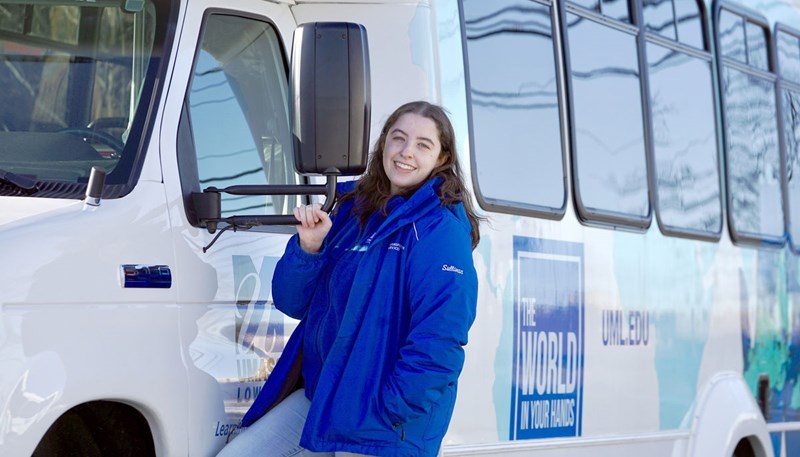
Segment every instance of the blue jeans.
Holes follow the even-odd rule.
[[[364,455],[344,452],[327,452],[319,453],[306,450],[299,445],[300,439],[310,405],[309,401],[305,396],[304,389],[294,392],[257,421],[238,435],[220,451],[217,457],[355,457]]]

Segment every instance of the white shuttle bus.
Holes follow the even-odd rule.
[[[784,0],[706,3],[684,0],[0,0],[0,456],[211,456],[236,436],[241,418],[269,376],[297,322],[276,311],[271,302],[271,274],[292,232],[291,208],[308,200],[328,202],[335,174],[357,174],[388,113],[404,102],[423,99],[446,106],[457,129],[459,154],[485,222],[474,258],[479,277],[478,315],[470,335],[454,416],[440,451],[443,456],[800,457],[800,3]]]

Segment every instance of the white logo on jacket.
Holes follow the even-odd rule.
[[[389,245],[388,249],[391,250],[401,251],[405,249],[405,248],[402,244],[395,242]]]
[[[450,266],[446,264],[445,263],[442,267],[442,271],[446,271],[453,272],[463,275],[463,270],[458,268],[455,266]]]

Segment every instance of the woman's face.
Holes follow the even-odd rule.
[[[386,136],[383,152],[383,162],[384,170],[391,184],[391,194],[395,195],[403,192],[427,180],[434,168],[442,164],[445,159],[440,157],[441,147],[439,140],[439,132],[434,121],[426,117],[413,113],[405,113],[391,126]]]

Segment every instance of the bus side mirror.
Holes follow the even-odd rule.
[[[244,230],[261,225],[297,225],[294,215],[237,215],[221,217],[221,193],[236,195],[327,195],[322,209],[329,212],[335,203],[337,175],[360,175],[366,170],[369,148],[370,106],[370,77],[366,29],[360,24],[337,22],[316,22],[302,25],[295,31],[292,55],[289,107],[292,127],[295,168],[300,175],[322,174],[327,176],[327,184],[287,185],[235,185],[222,188],[209,187],[200,192],[192,192],[191,201],[200,226],[205,226],[210,233],[216,233],[219,223],[227,224],[203,251],[207,251],[223,231],[231,228]]]
[[[325,174],[360,175],[366,170],[369,148],[370,106],[370,82],[368,48],[366,29],[360,24],[341,22],[317,22],[301,25],[294,34],[290,89],[295,166],[299,174]]]

